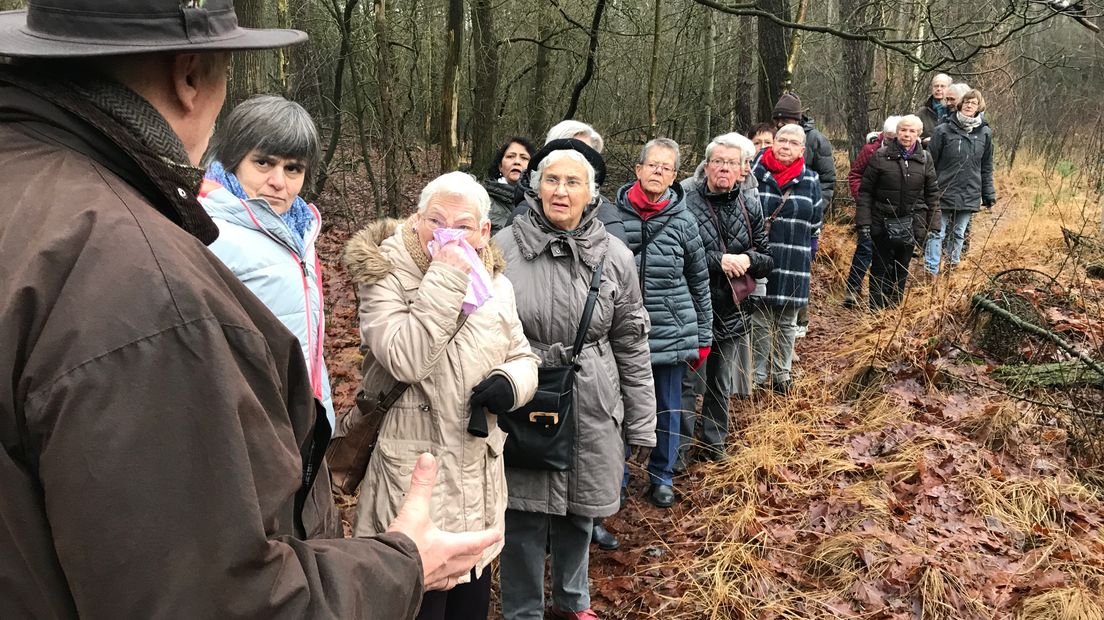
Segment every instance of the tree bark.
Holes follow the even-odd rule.
[[[849,151],[849,156],[852,162],[865,141],[865,136],[870,129],[869,108],[874,47],[865,41],[846,41],[842,42],[842,52],[850,95],[844,98]],[[839,0],[839,22],[855,29],[862,29],[871,27],[867,0]]]
[[[334,72],[334,83],[330,103],[333,109],[328,143],[319,166],[319,173],[309,198],[315,201],[322,192],[329,177],[329,167],[336,152],[341,135],[343,114],[342,106],[344,75],[351,49],[352,17],[359,0],[347,0],[342,11],[336,1],[332,0],[331,7],[335,15],[339,16],[338,23],[340,38],[339,53]]]
[[[589,43],[585,70],[583,75],[574,87],[567,110],[564,115],[564,120],[573,118],[577,111],[580,98],[583,91],[591,79],[594,71],[598,44],[599,27],[604,13],[606,0],[597,0],[589,33]]]
[[[535,62],[528,102],[528,133],[530,138],[536,142],[541,142],[549,127],[550,109],[548,99],[545,95],[549,69],[549,48],[543,43],[547,43],[552,33],[551,3],[538,3],[537,39],[542,43],[536,46]]]
[[[443,173],[457,169],[459,165],[459,156],[457,132],[459,93],[459,67],[461,55],[464,24],[464,0],[449,0],[447,5],[446,26],[446,54],[442,77],[441,114],[442,125],[440,155],[440,171]]]
[[[783,92],[784,85],[789,83],[790,79],[786,67],[793,32],[767,19],[759,18],[757,23],[760,59],[758,108],[760,119],[770,119],[773,107]],[[761,8],[784,20],[789,21],[789,0],[763,0],[760,4]]]
[[[270,67],[269,61],[273,52],[259,51],[238,53],[234,55],[227,87],[227,95],[222,113],[227,113],[244,100],[257,93],[269,92],[266,82]],[[262,0],[239,0],[234,4],[239,23],[244,27],[259,28],[266,27],[266,3]]]
[[[387,14],[387,0],[373,0],[374,14],[373,26],[376,43],[376,63],[380,110],[380,147],[382,151],[382,172],[386,209],[379,209],[394,218],[400,215],[400,189],[398,156],[400,148],[398,117],[395,107],[391,76],[393,75]]]
[[[647,94],[649,121],[648,138],[652,139],[656,137],[658,129],[657,112],[657,79],[659,52],[659,41],[661,14],[661,0],[654,0],[653,46],[652,47]]]
[[[753,94],[756,88],[756,52],[751,45],[740,45],[736,61],[736,67],[737,85],[735,103],[733,107],[733,121],[730,125],[738,131],[747,131],[757,122],[756,115],[753,111]],[[750,41],[752,27],[756,25],[757,21],[747,17],[740,17],[737,35]],[[759,117],[762,121],[769,119],[769,110],[767,115]],[[722,39],[718,38],[714,41],[718,46]],[[762,65],[762,58],[759,62],[760,72]]]
[[[494,33],[492,0],[471,0],[471,18],[473,33],[473,47],[471,52],[474,62],[472,126],[472,171],[479,177],[489,168],[496,145],[496,133],[497,117],[495,106],[497,99],[499,75],[497,44]]]
[[[705,9],[703,13],[702,29],[704,57],[700,103],[694,148],[694,154],[704,155],[704,148],[713,137],[712,130],[716,61],[716,28],[713,9]]]

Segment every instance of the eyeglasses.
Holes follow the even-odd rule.
[[[664,174],[669,174],[675,171],[674,167],[663,164],[651,162],[640,164],[651,170],[656,172],[660,172]]]
[[[724,159],[711,159],[707,162],[714,167],[728,167],[733,168],[749,164],[750,160],[746,159],[742,160]]]
[[[782,144],[788,145],[796,147],[804,146],[804,142],[794,139],[780,139],[776,138],[774,142],[775,145]]]
[[[475,228],[469,225],[465,224],[450,227],[442,220],[432,216],[427,216],[423,218],[431,232],[439,228],[453,228],[469,233],[473,232]]]
[[[570,177],[566,179],[561,179],[555,176],[542,176],[541,183],[543,187],[554,190],[558,188],[561,184],[565,186],[568,191],[577,191],[585,188],[585,183],[580,179],[574,177]]]

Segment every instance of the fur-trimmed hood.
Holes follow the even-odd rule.
[[[355,284],[372,285],[379,281],[393,270],[394,264],[379,247],[385,240],[395,235],[407,221],[394,218],[386,218],[372,223],[353,235],[347,243],[342,258],[343,262]],[[493,276],[496,276],[505,270],[505,262],[501,249],[491,240],[487,248],[492,252]]]

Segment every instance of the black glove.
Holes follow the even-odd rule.
[[[992,197],[988,198],[983,198],[982,203],[983,208],[990,209],[993,207],[996,202],[996,197]]]
[[[511,383],[507,378],[501,375],[492,375],[473,387],[470,400],[471,414],[467,430],[471,434],[478,437],[488,437],[488,431],[487,420],[483,410],[486,409],[493,413],[501,415],[513,409],[515,397]]]
[[[856,230],[859,239],[865,241],[869,241],[871,238],[871,226],[858,226]]]

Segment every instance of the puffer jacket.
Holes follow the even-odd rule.
[[[831,205],[837,176],[831,143],[823,133],[816,129],[815,121],[807,116],[803,116],[800,125],[806,134],[806,147],[803,155],[806,161],[806,165],[818,175],[822,197],[825,209]]]
[[[979,211],[981,204],[992,205],[997,201],[993,179],[992,144],[992,131],[984,119],[980,125],[969,132],[958,121],[957,114],[953,114],[936,128],[929,144],[929,150],[934,161],[939,187],[941,191],[940,206],[942,211]]]
[[[753,164],[752,173],[758,181],[758,189],[765,219],[774,218],[770,228],[769,239],[775,266],[769,275],[763,303],[771,306],[792,308],[806,306],[808,302],[812,260],[811,244],[820,231],[823,221],[824,203],[816,173],[806,165],[800,174],[783,187],[779,187],[777,182],[762,162],[762,153]],[[783,205],[782,196],[787,190],[791,192]]]
[[[324,357],[325,320],[321,269],[315,249],[315,242],[321,227],[321,217],[316,208],[310,205],[315,222],[306,233],[301,249],[289,228],[264,199],[241,200],[228,190],[222,187],[200,195],[200,203],[219,228],[219,238],[208,247],[284,324],[299,339],[308,368],[313,391],[324,407],[331,429],[336,427],[328,372]]]
[[[635,256],[638,277],[645,307],[648,311],[651,324],[649,339],[652,365],[667,365],[696,360],[699,347],[712,346],[712,306],[709,290],[709,273],[696,219],[684,203],[685,191],[677,184],[668,189],[662,200],[668,200],[668,205],[645,221],[628,201],[628,193],[635,181],[621,187],[617,195],[617,205],[626,230],[629,248]],[[643,247],[645,238],[651,241]]]
[[[896,141],[891,140],[878,149],[870,159],[865,169],[857,200],[856,216],[855,220],[856,226],[870,226],[872,234],[877,236],[884,232],[884,219],[912,216],[915,240],[923,240],[931,229],[938,228],[940,222],[939,193],[934,164],[930,155],[919,145],[908,160],[903,157]]]
[[[697,220],[708,266],[713,316],[714,339],[720,342],[743,336],[750,326],[747,319],[751,309],[748,300],[738,305],[733,300],[728,277],[721,267],[722,254],[747,254],[751,262],[749,273],[756,278],[767,278],[774,264],[769,242],[764,229],[762,207],[758,194],[756,178],[749,173],[741,185],[728,192],[714,194],[709,192],[703,166],[699,166],[694,176],[680,182],[686,194],[685,202],[689,211]],[[750,220],[750,231],[740,205],[742,199]]]
[[[487,413],[489,437],[477,438],[466,431],[472,411],[469,403],[472,387],[494,373],[508,378],[514,390],[514,409],[530,401],[537,385],[537,358],[531,351],[518,317],[513,288],[502,272],[505,265],[494,244],[493,296],[470,316],[453,337],[469,277],[457,269],[432,261],[424,274],[404,245],[403,228],[410,224],[383,219],[355,235],[346,246],[345,263],[358,287],[360,329],[364,354],[362,387],[367,394],[385,393],[398,381],[412,384],[387,413],[360,490],[355,536],[368,536],[385,531],[398,512],[408,488],[413,465],[422,452],[432,452],[440,463],[430,515],[435,525],[446,531],[474,531],[490,528],[503,533],[507,495],[502,454],[506,434],[497,427],[497,416]],[[476,566],[478,576],[503,547],[501,541],[487,549]]]
[[[513,199],[516,186],[490,179],[486,179],[481,183],[488,193],[491,202],[489,216],[492,225],[491,234],[493,235],[503,228],[509,225],[514,207]]]
[[[507,468],[510,509],[558,515],[609,516],[618,510],[624,459],[624,445],[655,446],[656,401],[648,347],[648,316],[644,308],[631,252],[598,221],[594,204],[585,212],[576,235],[556,231],[544,221],[537,202],[530,196],[530,209],[494,238],[506,257],[508,277],[515,283],[519,315],[532,348],[548,364],[566,363],[579,325],[593,270],[604,255],[605,261],[599,294],[579,362],[581,367],[574,386],[575,436],[571,471],[557,472]]]

